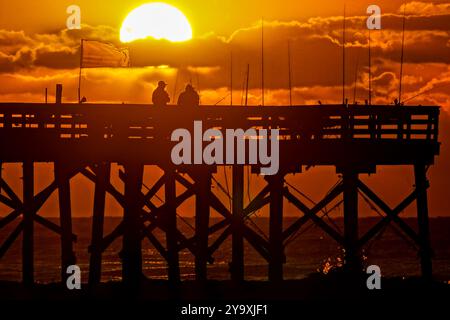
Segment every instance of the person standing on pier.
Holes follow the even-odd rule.
[[[152,97],[152,101],[154,105],[158,107],[162,106],[166,106],[170,101],[170,99],[169,95],[165,89],[167,85],[164,81],[160,81],[158,82],[158,86],[154,91]]]
[[[192,85],[188,84],[185,89],[185,91],[181,93],[178,99],[178,106],[189,107],[195,107],[199,106],[200,100],[199,94],[197,92],[193,87]]]

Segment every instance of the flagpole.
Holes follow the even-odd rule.
[[[81,86],[82,70],[83,52],[83,43],[84,39],[81,39],[80,50],[80,64],[79,71],[78,88],[78,103],[81,103]]]
[[[233,53],[231,50],[230,55],[230,105],[233,106]]]
[[[371,55],[371,33],[369,28],[368,43],[368,57],[369,79],[368,78],[369,84],[369,95],[368,104],[371,105],[372,99],[372,74]]]

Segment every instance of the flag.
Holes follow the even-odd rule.
[[[97,68],[106,67],[113,68],[130,67],[130,59],[129,50],[126,48],[118,48],[113,45],[109,43],[99,41],[89,40],[83,40],[82,45],[81,68]]]

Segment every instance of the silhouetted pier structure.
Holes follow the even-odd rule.
[[[0,229],[17,218],[22,220],[0,247],[0,259],[22,233],[23,269],[23,282],[33,284],[33,224],[38,223],[60,234],[62,276],[64,280],[66,267],[76,262],[72,244],[77,238],[72,229],[71,194],[70,181],[76,174],[83,174],[95,184],[89,281],[92,285],[101,281],[102,252],[116,239],[122,237],[123,280],[130,283],[138,283],[142,272],[141,243],[146,237],[167,261],[169,281],[180,280],[178,252],[186,248],[194,255],[196,279],[207,280],[207,266],[216,250],[231,236],[232,244],[231,279],[243,281],[245,259],[243,245],[245,239],[267,261],[270,281],[283,280],[284,247],[287,239],[311,219],[345,249],[345,264],[349,270],[358,270],[360,253],[363,246],[391,221],[420,247],[422,274],[431,278],[432,268],[428,221],[427,191],[429,184],[425,173],[439,152],[438,132],[439,108],[422,106],[354,106],[332,105],[288,107],[240,107],[202,106],[192,111],[176,107],[156,108],[148,105],[34,104],[0,103],[0,162],[5,163],[23,163],[23,197],[18,196],[4,179],[0,179],[0,201],[13,210],[0,221]],[[211,190],[211,179],[218,166],[198,165],[173,166],[170,158],[171,150],[176,143],[169,140],[170,133],[177,128],[192,128],[194,120],[203,120],[203,128],[276,128],[280,129],[280,172],[276,175],[266,177],[267,185],[244,207],[244,165],[232,165],[232,207],[230,211]],[[402,165],[414,167],[415,185],[410,195],[392,209],[358,177],[363,174],[374,173],[379,165]],[[334,166],[343,179],[316,205],[311,208],[287,189],[283,178],[290,173],[300,173],[303,166],[326,166]],[[378,224],[361,236],[358,231],[358,191],[362,193],[386,215]],[[195,197],[195,235],[187,238],[177,227],[177,208],[190,197]],[[317,215],[325,206],[341,195],[343,200],[345,226],[343,235]],[[105,196],[108,192],[124,208],[123,220],[110,234],[104,235]],[[266,205],[270,207],[270,227],[267,241],[244,221],[252,213]],[[37,194],[34,190],[34,164],[39,162],[54,162],[54,181]],[[60,226],[42,217],[38,212],[53,192],[59,193]],[[146,165],[160,167],[165,173],[149,190],[143,192],[143,170]],[[303,214],[290,226],[283,226],[283,199],[287,199]],[[417,205],[418,233],[403,221],[399,214],[414,201]],[[124,184],[124,193],[110,183],[112,162],[124,165],[120,177]],[[150,201],[163,186],[165,194],[164,204],[158,207]],[[210,223],[210,209],[217,211],[224,219],[214,225]],[[161,243],[152,232],[157,228],[166,234],[166,243]],[[177,196],[176,184],[182,185],[187,189]],[[253,165],[252,172],[258,174],[260,169]],[[211,242],[212,234],[219,236]]]

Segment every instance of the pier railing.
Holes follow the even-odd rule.
[[[350,152],[379,154],[384,152],[381,148],[390,148],[389,154],[399,150],[404,156],[404,161],[386,159],[387,163],[408,162],[418,156],[409,152],[422,150],[417,155],[428,155],[427,163],[439,150],[438,137],[439,107],[422,106],[348,106],[336,105],[281,107],[250,107],[206,106],[190,109],[173,106],[158,108],[150,105],[60,104],[30,104],[2,103],[0,107],[0,161],[18,161],[26,159],[37,161],[52,161],[57,158],[77,154],[83,159],[121,161],[127,150],[147,163],[159,161],[168,161],[168,151],[174,144],[169,138],[172,131],[179,128],[186,128],[192,132],[194,121],[202,121],[202,129],[216,128],[221,130],[239,128],[246,129],[280,129],[280,157],[289,158],[285,154],[302,153],[298,161],[313,164],[326,164],[330,162],[330,152],[338,153],[340,149],[351,148]]]

